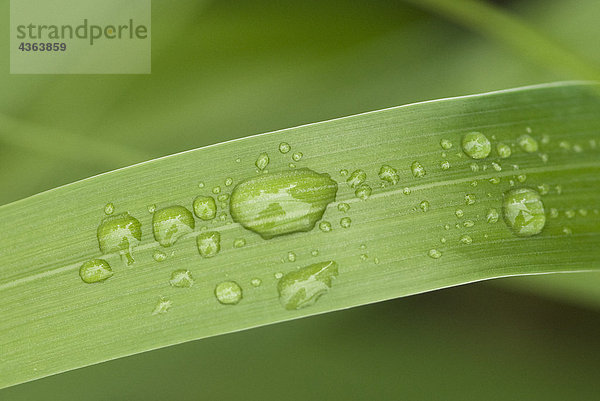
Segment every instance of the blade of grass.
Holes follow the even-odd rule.
[[[0,388],[95,363],[186,341],[479,280],[505,276],[599,269],[600,253],[600,173],[600,101],[592,84],[559,83],[398,107],[233,141],[151,161],[81,181],[0,207],[0,259],[0,291],[5,305],[0,323]],[[227,206],[220,211],[227,215],[210,223],[198,222],[196,230],[166,250],[167,260],[157,263],[152,254],[161,247],[153,240],[149,205],[189,207],[197,194],[211,195],[211,188],[218,186],[227,194],[238,182],[256,176],[254,162],[263,151],[270,155],[270,172],[289,170],[289,163],[330,174],[339,184],[336,202],[329,205],[323,218],[332,223],[332,232],[310,231],[266,240],[229,220]],[[300,267],[330,260],[338,262],[339,274],[332,287],[315,305],[294,312],[283,308],[277,297],[278,273],[289,273]],[[542,234],[529,238],[516,237],[503,221],[487,223],[490,208],[500,211],[504,192],[514,187],[540,188],[548,217]],[[137,262],[124,266],[117,254],[101,255],[95,233],[108,202],[113,202],[117,213],[128,211],[142,222],[142,241],[133,254]],[[495,150],[483,162],[470,159],[459,150],[462,135],[475,130],[484,132],[495,146],[500,141],[512,146],[512,157],[501,160]],[[77,272],[83,262],[101,256],[112,265],[115,276],[100,284],[83,284]],[[221,232],[221,253],[212,259],[200,258],[194,239],[206,228]],[[225,280],[234,280],[243,288],[243,299],[236,306],[222,306],[214,297],[215,286]],[[373,193],[366,201],[358,200],[339,170],[364,170]],[[168,284],[172,271],[189,269],[197,281],[192,288],[173,288]],[[384,163],[398,170],[399,184],[383,186],[377,174]],[[528,132],[539,141],[539,151],[528,154],[517,146],[518,138]],[[152,315],[160,296],[172,302],[168,313]],[[422,178],[414,178],[410,166],[418,160],[428,173]],[[283,140],[292,145],[291,153],[281,154],[277,149]],[[352,219],[350,228],[342,228],[339,221],[346,216]],[[339,201],[351,205],[347,214],[337,209]],[[454,144],[449,150],[440,148],[442,138]],[[245,238],[245,247],[233,247],[234,239]],[[428,256],[432,248],[442,253],[438,260]],[[299,151],[305,156],[293,162],[291,155]],[[477,201],[466,206],[466,195]],[[257,287],[250,283],[257,278],[263,282]]]

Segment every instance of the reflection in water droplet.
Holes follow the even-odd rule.
[[[178,239],[187,234],[192,232],[195,226],[195,221],[191,212],[186,208],[182,206],[172,206],[156,211],[153,215],[153,230],[155,239],[162,247],[168,247],[174,244]]]
[[[255,162],[255,164],[258,169],[262,171],[263,170],[268,166],[270,159],[269,161],[269,157],[267,153],[261,153]]]
[[[193,206],[194,214],[199,218],[203,220],[210,220],[215,218],[217,210],[217,207],[214,199],[210,196],[199,196],[193,200]]]
[[[399,176],[396,169],[388,165],[382,165],[379,171],[379,176],[381,180],[385,181],[394,185],[399,181]]]
[[[285,308],[289,310],[294,310],[303,308],[314,304],[322,296],[327,293],[332,286],[333,279],[338,276],[338,267],[336,262],[332,261],[327,261],[310,265],[298,270],[288,273],[281,278],[277,286],[280,301]]]
[[[79,270],[79,275],[83,282],[88,283],[95,283],[104,281],[113,276],[112,270],[108,262],[102,259],[93,259],[84,263],[83,263]]]
[[[295,170],[288,170],[283,172],[267,174],[239,183],[233,190],[230,201],[230,209],[233,220],[246,228],[260,234],[264,239],[269,239],[275,236],[302,231],[310,231],[322,217],[328,204],[334,201],[337,191],[337,183],[331,179],[328,174],[321,174],[306,168]]]
[[[479,132],[471,132],[464,135],[462,139],[462,148],[465,154],[474,159],[483,159],[487,157],[491,151],[491,144],[487,137],[483,134]]]
[[[152,315],[157,315],[167,313],[168,311],[171,307],[172,306],[172,302],[164,297],[160,297],[152,313]]]
[[[198,250],[201,256],[205,258],[210,258],[215,256],[219,253],[220,249],[220,233],[216,231],[208,231],[200,234],[196,238]]]
[[[414,177],[417,178],[421,178],[425,176],[426,175],[426,171],[422,164],[417,161],[414,161],[411,165],[411,171]]]
[[[372,190],[370,186],[366,184],[362,184],[356,189],[355,194],[356,197],[362,200],[367,200],[370,196],[372,194]]]
[[[103,219],[97,230],[97,236],[100,250],[104,254],[119,252],[123,259],[128,265],[133,263],[132,250],[141,240],[142,233],[141,228],[141,224],[137,219],[125,212],[121,214],[109,216]]]
[[[428,256],[434,259],[438,259],[442,256],[441,252],[436,249],[432,249],[428,252]]]
[[[226,281],[217,285],[214,292],[218,302],[224,305],[234,305],[240,302],[243,297],[242,289],[236,282],[232,281]]]
[[[291,150],[291,146],[286,142],[283,142],[279,144],[279,150],[282,154],[286,154],[287,153]]]
[[[340,226],[343,228],[349,228],[351,225],[351,218],[347,217],[344,217],[340,219]]]
[[[505,193],[504,198],[503,207],[504,219],[515,235],[525,237],[539,234],[543,229],[546,220],[544,206],[540,196],[535,190],[527,188],[520,188],[511,190]]]
[[[176,270],[172,272],[170,281],[169,282],[171,286],[179,288],[188,288],[194,285],[195,281],[192,276],[190,270],[181,269],[180,270]]]
[[[155,250],[153,253],[153,259],[157,262],[161,262],[165,260],[166,260],[167,256],[163,251],[159,250]]]
[[[518,142],[521,149],[528,153],[532,153],[537,151],[538,149],[538,144],[536,140],[529,135],[524,134],[526,135],[523,135],[518,138]]]

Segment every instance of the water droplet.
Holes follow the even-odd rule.
[[[217,196],[217,200],[220,202],[224,202],[228,200],[229,199],[229,195],[225,193],[224,193]]]
[[[440,166],[442,170],[448,170],[451,166],[449,161],[443,161]]]
[[[499,177],[493,177],[489,179],[489,182],[493,184],[497,184],[501,181]]]
[[[302,231],[310,231],[322,217],[328,204],[334,201],[337,191],[337,183],[331,179],[328,174],[321,174],[306,168],[268,174],[239,183],[234,189],[230,201],[230,209],[233,220],[246,228],[259,234],[266,239],[285,234]]]
[[[556,185],[558,186],[555,186],[555,190],[558,195],[561,195],[562,193],[562,187],[560,185]]]
[[[550,189],[548,185],[546,184],[541,184],[536,187],[541,195],[545,195],[549,193]]]
[[[258,169],[262,171],[263,170],[268,166],[270,159],[269,161],[269,157],[267,153],[261,153],[255,162],[255,164]]]
[[[198,250],[201,256],[205,258],[210,258],[215,256],[219,253],[220,249],[220,233],[216,231],[209,231],[201,233],[197,237],[197,244]]]
[[[447,240],[445,237],[441,237],[443,238],[440,238],[440,242],[443,244],[444,244],[448,241]]]
[[[255,287],[258,287],[262,284],[262,280],[259,278],[252,278],[250,284]],[[281,153],[286,153],[284,152],[283,152]]]
[[[301,269],[288,273],[281,278],[277,286],[281,304],[288,310],[297,310],[314,304],[322,296],[327,293],[332,286],[333,279],[338,276],[338,266],[336,262],[332,261],[327,261],[309,265]]]
[[[203,182],[199,182],[198,185],[199,188],[203,188],[205,187],[205,183]]]
[[[496,208],[492,208],[488,210],[486,215],[486,219],[488,223],[494,223],[498,222],[499,218],[499,213]]]
[[[473,242],[472,238],[468,235],[464,235],[460,237],[460,242],[464,244],[471,244]]]
[[[465,201],[466,205],[472,205],[476,203],[476,198],[474,194],[466,194],[465,197]]]
[[[450,225],[449,224],[445,224],[444,227],[445,230],[449,230],[450,229]]]
[[[550,143],[550,138],[547,134],[543,134],[545,135],[542,135],[541,142],[542,144],[546,144],[545,145]]]
[[[512,230],[515,235],[525,237],[539,234],[542,230],[545,224],[546,219],[544,210],[544,206],[539,193],[532,189],[526,188],[512,189],[505,193],[504,197],[503,208],[504,217],[507,224]]]
[[[112,203],[107,203],[104,208],[104,213],[107,215],[111,215],[114,211],[114,204]]]
[[[502,143],[498,143],[497,147],[496,148],[498,154],[500,158],[505,159],[510,157],[512,153],[512,151],[509,145]]]
[[[441,252],[436,249],[432,249],[428,251],[428,256],[434,259],[438,259],[442,256]]]
[[[283,273],[279,272],[275,273],[274,277],[277,279],[281,279],[283,277]]]
[[[487,137],[483,134],[479,132],[471,132],[464,135],[462,139],[462,148],[465,154],[474,159],[483,159],[487,157],[491,151],[491,144]]]
[[[470,220],[466,220],[463,222],[463,226],[466,228],[469,228],[474,226],[474,221]]]
[[[549,159],[548,155],[541,153],[543,154],[539,154],[539,156],[544,163],[547,163]]]
[[[225,221],[227,218],[227,213],[225,212],[221,212],[218,217],[220,221]]]
[[[580,215],[584,217],[588,215],[588,211],[585,209],[579,209],[578,212]]]
[[[403,191],[404,195],[410,195],[411,193],[411,189],[407,187],[403,188]]]
[[[399,181],[399,175],[397,174],[397,170],[392,167],[388,165],[382,165],[379,171],[379,176],[381,180],[385,181],[394,185]]]
[[[571,218],[575,217],[575,211],[571,209],[569,209],[565,211],[565,216],[570,219]]]
[[[430,208],[430,204],[427,200],[423,200],[425,201],[420,202],[419,206],[423,212],[427,212]]]
[[[365,250],[367,248],[366,244],[361,244],[359,248],[362,250]]]
[[[290,262],[295,262],[296,260],[296,254],[294,252],[290,251],[287,255],[287,260]]]
[[[331,223],[327,221],[321,221],[319,225],[319,229],[324,232],[330,232],[332,229]]]
[[[455,211],[455,215],[459,218],[462,218],[464,215],[464,211],[462,209],[458,209]]]
[[[550,211],[550,217],[553,218],[557,218],[559,215],[559,213],[557,209],[555,208],[551,208]]]
[[[475,163],[471,163],[470,166],[471,171],[474,172],[478,172],[480,169],[479,165]]]
[[[319,251],[315,249],[316,250],[312,250],[311,253],[312,256],[315,257],[319,255]]]
[[[301,152],[294,152],[292,156],[292,160],[294,160],[296,162],[300,161],[302,159],[303,155],[303,153]]]
[[[236,163],[240,163],[241,162],[241,158],[236,158],[235,161]]]
[[[568,151],[571,150],[571,144],[569,142],[565,141],[561,141],[559,144],[559,147],[563,149]]]
[[[364,171],[359,169],[360,170],[355,170],[349,177],[346,182],[351,186],[349,187],[355,188],[363,184],[366,179],[367,175]]]
[[[154,204],[150,205],[149,206],[148,204],[147,209],[149,213],[154,213],[156,209],[156,205]]]
[[[217,210],[217,207],[215,201],[212,197],[208,196],[198,196],[193,202],[193,206],[194,214],[199,218],[203,220],[210,220],[215,218]]]
[[[246,240],[243,238],[238,238],[234,240],[233,244],[234,248],[240,248],[245,246],[246,244]]]
[[[84,263],[83,263],[79,270],[79,275],[82,280],[86,283],[95,283],[104,281],[113,276],[112,270],[108,262],[102,259],[93,259]]]
[[[374,263],[377,264],[381,263],[380,262],[379,258],[375,257],[374,259]]]
[[[340,219],[340,226],[343,228],[348,228],[351,226],[351,222],[352,222],[350,217],[344,217]]]
[[[577,144],[576,143],[573,147],[573,151],[575,151],[577,153],[581,153],[583,150],[581,146]]]
[[[219,194],[221,192],[221,188],[220,186],[216,186],[212,189],[212,193],[215,194]]]
[[[153,226],[154,238],[162,247],[168,247],[172,245],[181,237],[192,232],[195,226],[195,221],[191,212],[186,208],[182,206],[173,206],[161,209],[155,212],[153,216]]]
[[[349,211],[350,209],[350,205],[347,203],[342,202],[337,205],[338,210],[341,212],[345,213]]]
[[[170,309],[172,305],[172,301],[169,300],[163,297],[160,297],[152,313],[152,315],[157,315],[167,313],[169,309]]]
[[[568,235],[572,235],[572,233],[573,233],[571,228],[566,226],[562,228],[562,230],[563,234]]]
[[[227,177],[229,178],[226,178],[225,183],[226,186],[231,186],[233,183],[233,179],[231,177]]]
[[[478,184],[479,183],[475,180],[470,183],[470,184],[472,187],[476,187]]]
[[[234,305],[238,304],[243,297],[242,289],[236,282],[232,281],[226,281],[217,285],[214,292],[218,302],[224,305]]]
[[[194,285],[195,280],[193,278],[190,271],[183,269],[179,269],[181,270],[176,270],[172,272],[170,281],[169,282],[171,286],[179,288],[188,288]]]
[[[344,169],[340,170],[340,175],[345,177],[346,176],[348,175],[348,170]]]
[[[491,164],[494,169],[494,170],[499,171],[503,170],[502,169],[502,168],[498,163],[492,162]]]
[[[372,194],[372,190],[370,186],[366,184],[362,184],[356,189],[355,194],[356,197],[362,200],[367,200],[370,196]]]
[[[153,259],[157,262],[161,262],[167,259],[167,254],[160,250],[155,250],[153,253]]]
[[[442,149],[447,150],[451,149],[453,146],[452,142],[446,139],[442,139],[440,142],[440,147],[441,145]]]
[[[124,261],[129,265],[134,262],[132,255],[132,250],[141,240],[142,233],[141,228],[141,223],[127,212],[121,214],[109,216],[103,219],[97,230],[97,235],[100,251],[104,254],[119,252]]]
[[[287,153],[291,150],[291,148],[290,144],[286,142],[283,142],[279,144],[279,150],[282,154],[286,154]]]
[[[522,150],[528,153],[532,153],[537,151],[539,147],[537,141],[529,135],[525,134],[525,135],[520,136],[517,141]]]
[[[425,176],[426,175],[426,171],[422,164],[417,161],[414,161],[411,165],[411,169],[412,173],[415,178],[421,178]]]
[[[526,181],[527,177],[525,174],[518,174],[520,175],[516,175],[518,176],[516,177],[518,182],[522,183]]]
[[[360,256],[360,260],[363,261],[363,262],[368,260],[368,255],[366,254],[361,254]]]

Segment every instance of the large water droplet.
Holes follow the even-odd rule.
[[[396,169],[388,165],[384,165],[380,167],[379,175],[380,179],[387,182],[395,185],[399,180],[399,176]]]
[[[490,154],[491,150],[491,144],[487,137],[483,134],[479,132],[471,132],[464,135],[462,139],[462,148],[465,154],[469,156],[474,159],[484,159]]]
[[[285,308],[289,310],[300,309],[314,304],[320,297],[328,292],[332,285],[332,280],[338,276],[338,266],[336,262],[332,261],[327,261],[310,265],[298,270],[289,273],[282,277],[277,285],[280,301]]]
[[[102,221],[97,230],[97,236],[101,252],[105,254],[115,252],[119,252],[128,265],[133,263],[132,250],[141,240],[142,233],[141,228],[141,223],[135,218],[128,213],[124,213],[107,217]]]
[[[161,209],[155,212],[153,216],[153,230],[155,239],[162,247],[168,247],[174,244],[182,236],[192,232],[195,226],[195,221],[191,212],[186,208],[182,206],[173,206]]]
[[[215,218],[217,210],[217,207],[214,199],[210,196],[198,196],[193,202],[193,206],[194,214],[199,218],[203,220],[210,220]]]
[[[232,281],[226,281],[217,285],[214,292],[218,302],[224,305],[236,305],[243,298],[243,294],[242,289],[236,282]]]
[[[528,153],[532,153],[537,151],[539,147],[537,141],[529,135],[526,134],[519,137],[517,142],[518,142],[521,149]]]
[[[176,270],[172,272],[170,281],[169,282],[171,286],[179,288],[188,288],[194,285],[195,281],[192,276],[190,270],[181,269],[180,270]]]
[[[422,164],[417,161],[414,161],[411,165],[411,171],[414,177],[417,178],[421,178],[425,176],[426,175],[426,171]]]
[[[197,236],[197,244],[200,255],[205,258],[215,257],[220,251],[220,233],[216,231],[209,231],[201,233]]]
[[[108,262],[102,259],[93,259],[82,264],[79,270],[79,274],[81,279],[86,283],[95,283],[104,281],[113,276],[112,270]]]
[[[348,177],[347,182],[352,188],[355,188],[359,186],[364,183],[367,177],[366,173],[362,170],[358,169],[360,170],[356,170]]]
[[[267,153],[261,153],[255,162],[256,167],[260,170],[262,171],[263,170],[268,166],[269,162],[269,157]]]
[[[526,188],[521,188],[508,191],[504,194],[503,211],[504,217],[507,224],[516,236],[526,237],[539,234],[544,227],[546,219],[543,202],[538,192],[532,189]]]
[[[259,234],[266,239],[276,236],[301,231],[310,231],[322,217],[328,204],[334,201],[337,191],[337,183],[331,179],[328,174],[321,174],[306,168],[268,174],[242,182],[235,187],[231,196],[230,203],[231,214],[234,220],[246,228]]]

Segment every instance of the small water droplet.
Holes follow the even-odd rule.
[[[255,164],[258,169],[262,171],[263,170],[268,166],[270,159],[269,161],[269,157],[267,153],[261,153],[255,162]]]
[[[246,240],[243,238],[238,238],[234,240],[233,244],[234,248],[240,248],[245,246],[246,244]]]
[[[466,194],[465,197],[465,201],[466,205],[472,205],[476,203],[476,199],[475,194]]]
[[[202,233],[198,235],[196,239],[198,250],[201,256],[205,258],[210,258],[215,256],[219,253],[220,249],[220,233],[216,231],[208,231]]]
[[[324,232],[330,232],[332,229],[331,223],[327,221],[323,221],[319,223],[319,229]]]
[[[541,139],[541,143],[546,145],[550,143],[550,138],[547,134],[543,134],[545,135],[542,135]]]
[[[167,313],[169,309],[170,309],[172,305],[172,301],[169,300],[161,296],[158,301],[152,313],[152,315],[157,315]]]
[[[312,250],[311,253],[312,256],[315,257],[319,255],[319,251],[315,249],[316,250]]]
[[[563,149],[568,151],[571,150],[571,146],[569,142],[565,141],[561,141],[559,144],[559,147]]]
[[[236,158],[235,161],[236,163],[240,163],[241,162],[241,158]]]
[[[290,262],[295,262],[296,260],[296,254],[294,252],[290,251],[287,255],[287,260]]]
[[[205,183],[203,182],[199,182],[198,185],[199,188],[203,188],[205,187]]]
[[[382,165],[379,171],[379,176],[381,180],[385,181],[394,185],[399,181],[399,175],[397,174],[397,170],[392,167],[388,165]]]
[[[277,279],[281,279],[283,277],[283,273],[282,272],[278,272],[274,274],[274,277]]]
[[[430,208],[430,202],[426,201],[428,200],[423,200],[425,201],[420,202],[419,206],[423,212],[427,212]]]
[[[351,222],[352,222],[350,217],[344,217],[340,219],[340,226],[343,228],[348,228],[351,226]]]
[[[359,169],[360,170],[355,170],[349,177],[346,182],[351,186],[349,187],[355,188],[359,186],[365,182],[367,176],[365,172],[364,171]]]
[[[243,297],[242,289],[236,282],[232,281],[226,281],[217,285],[214,292],[218,302],[224,305],[234,305],[238,304]]]
[[[303,153],[301,152],[294,152],[292,156],[292,160],[294,160],[296,162],[300,161],[302,159],[303,155]]]
[[[107,203],[104,208],[104,213],[107,215],[111,215],[114,211],[114,204],[112,203]]]
[[[464,244],[471,244],[473,242],[472,238],[468,235],[464,235],[460,237],[460,242]]]
[[[149,213],[154,213],[156,209],[156,205],[154,204],[150,205],[149,206],[148,204],[147,209]]]
[[[229,194],[224,193],[217,196],[217,200],[220,202],[224,202],[228,200],[229,198]]]
[[[421,178],[425,176],[426,175],[426,171],[422,164],[417,161],[414,161],[411,165],[411,171],[414,177],[417,178]]]
[[[127,212],[121,214],[109,216],[103,219],[97,230],[97,237],[100,249],[103,254],[107,254],[115,252],[119,252],[124,261],[129,265],[133,263],[132,250],[141,240],[142,233],[141,228],[141,223]]]
[[[231,186],[233,183],[233,178],[229,177],[227,178],[226,178],[225,182],[224,182],[226,186]]]
[[[466,220],[463,222],[463,226],[466,228],[469,228],[474,226],[474,221],[470,220]]]
[[[362,184],[356,189],[355,194],[356,197],[362,200],[367,200],[370,196],[372,194],[372,190],[370,186],[366,184]]]
[[[153,253],[153,259],[157,262],[162,262],[162,261],[166,260],[167,256],[166,253],[160,250],[155,250]]]
[[[527,176],[524,174],[520,174],[516,176],[518,182],[519,181],[521,183],[525,182],[527,180]]]
[[[543,153],[539,154],[539,156],[544,163],[547,163],[549,159],[548,155]]]
[[[314,304],[322,296],[327,293],[332,286],[333,279],[338,276],[338,267],[336,262],[332,261],[327,261],[310,265],[282,276],[277,286],[280,301],[284,308],[290,310],[297,310]]]
[[[551,208],[550,211],[550,217],[553,218],[557,218],[559,215],[559,213],[557,209],[555,208]]]
[[[447,150],[451,149],[453,146],[452,142],[447,139],[443,139],[440,141],[440,145],[442,149]]]
[[[455,211],[455,215],[459,218],[462,218],[464,215],[464,211],[462,209],[458,209]]]
[[[491,163],[491,164],[494,169],[494,170],[499,171],[503,170],[502,169],[502,168],[498,163],[494,162]]]
[[[381,263],[380,262],[379,258],[375,257],[374,259],[374,263],[377,264]]]
[[[441,252],[436,249],[430,249],[428,253],[428,256],[434,259],[438,259],[442,256]]]
[[[525,134],[525,135],[520,136],[517,141],[522,150],[528,153],[538,152],[537,151],[539,147],[537,142],[534,138],[529,135]]]
[[[562,187],[560,185],[556,185],[558,186],[555,186],[555,190],[558,195],[561,195],[562,193]]]
[[[262,283],[262,280],[259,278],[252,278],[250,284],[255,287],[259,287]]]
[[[545,195],[549,193],[550,189],[549,185],[545,184],[541,184],[537,186],[538,192],[539,190],[540,195]]]
[[[296,164],[292,163],[290,163],[288,164],[289,168],[293,169],[296,168]]]
[[[566,226],[562,228],[562,230],[563,234],[568,235],[572,235],[572,233],[573,233],[571,228]]]
[[[449,230],[450,229],[450,225],[449,224],[445,224],[444,227],[445,230]]]
[[[487,157],[491,151],[491,144],[487,137],[483,134],[479,132],[471,132],[464,135],[462,139],[462,148],[465,154],[474,159],[483,159]]]
[[[360,256],[360,260],[363,261],[363,262],[368,260],[368,255],[366,254],[361,254]]]
[[[498,143],[497,147],[496,148],[498,154],[500,158],[505,159],[510,157],[512,153],[512,151],[509,145],[502,143]]]
[[[186,208],[182,206],[173,206],[157,210],[153,215],[153,230],[155,239],[162,247],[168,247],[172,245],[181,237],[192,232],[195,226],[195,221],[191,212]]]
[[[338,210],[341,212],[345,213],[349,211],[350,209],[350,205],[347,203],[342,202],[337,205]]]
[[[475,180],[470,183],[470,184],[472,187],[476,187],[478,184],[479,183]]]
[[[470,166],[471,171],[474,172],[478,172],[480,169],[479,165],[475,163],[471,163]]]
[[[585,209],[579,209],[578,212],[580,215],[584,217],[588,215],[588,211]]]
[[[411,189],[409,187],[405,187],[404,189],[403,187],[403,191],[404,195],[410,195],[411,193]]]
[[[493,184],[499,184],[501,180],[499,177],[493,177],[489,179],[489,182]]]
[[[287,153],[291,150],[291,148],[290,144],[286,142],[283,142],[279,144],[279,150],[282,154],[286,154]]]
[[[571,209],[569,209],[565,211],[565,216],[570,219],[571,218],[575,217],[575,211]]]
[[[506,223],[516,236],[526,237],[539,234],[545,225],[546,220],[543,202],[538,192],[532,189],[526,188],[512,189],[504,194],[503,212]]]
[[[451,167],[450,162],[446,160],[447,161],[443,161],[440,165],[441,169],[443,170],[447,170]]]
[[[573,147],[573,151],[575,151],[576,153],[580,153],[584,150],[583,149],[580,145],[576,144]]]
[[[216,186],[212,189],[212,193],[215,194],[219,194],[221,192],[221,188],[220,186]]]
[[[113,276],[112,270],[108,262],[102,259],[93,259],[84,263],[83,263],[79,270],[79,275],[83,282],[91,284],[91,283],[95,283],[102,282]]]
[[[344,177],[348,175],[348,170],[344,169],[341,169],[343,170],[339,170],[341,171],[339,172],[341,176],[345,176]]]
[[[499,213],[496,208],[492,208],[488,210],[486,215],[486,219],[488,223],[494,223],[498,222],[499,218]]]
[[[193,286],[195,282],[189,270],[181,269],[180,270],[176,270],[172,272],[170,281],[169,282],[171,286],[179,288],[188,288]]]
[[[198,196],[193,202],[193,206],[194,214],[199,218],[203,220],[211,220],[215,218],[217,210],[217,207],[214,199],[210,196]]]

